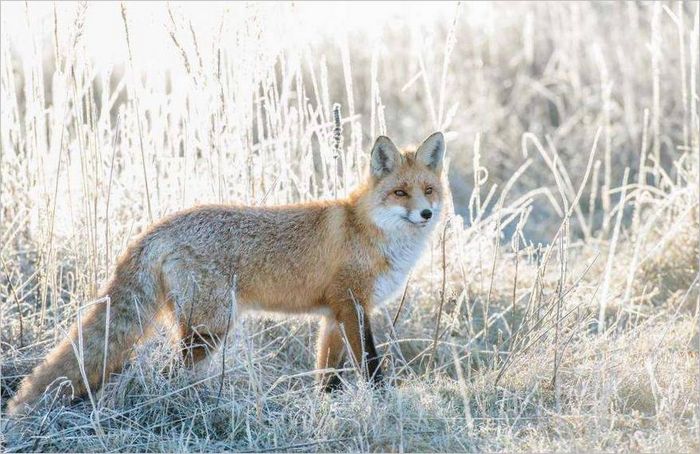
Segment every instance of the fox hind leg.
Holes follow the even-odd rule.
[[[181,330],[181,352],[184,363],[189,367],[193,367],[205,359],[219,347],[226,333],[214,333],[204,327],[193,328],[192,326]]]
[[[176,309],[175,313],[180,329],[180,348],[184,364],[191,367],[200,363],[218,349],[223,343],[236,319],[237,312],[234,301],[229,301],[216,295],[199,295],[200,298],[183,301],[176,305],[180,309]]]
[[[191,257],[173,257],[163,265],[165,290],[169,303],[173,310],[180,333],[180,350],[184,363],[190,367],[195,366],[211,355],[222,343],[236,317],[237,311],[236,300],[231,280],[225,278],[217,269],[211,269],[201,265],[201,260],[195,260]]]

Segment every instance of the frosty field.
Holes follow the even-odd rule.
[[[700,118],[698,114],[700,7],[696,2],[595,3],[311,3],[1,3],[0,134],[0,441],[3,451],[102,452],[202,451],[307,452],[372,451],[424,452],[529,451],[605,451],[694,452],[700,449]],[[380,133],[390,136],[399,146],[418,143],[436,129],[446,133],[451,205],[402,293],[371,316],[389,387],[380,392],[367,386],[348,361],[344,392],[321,396],[313,383],[316,318],[251,315],[234,324],[225,346],[207,365],[194,371],[182,366],[168,319],[157,325],[157,336],[137,346],[126,369],[89,398],[67,406],[47,395],[43,406],[22,419],[8,419],[4,408],[20,381],[62,337],[86,305],[92,304],[127,244],[145,227],[169,213],[201,203],[271,205],[344,197],[366,175],[371,144]]]

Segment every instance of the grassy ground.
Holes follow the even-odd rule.
[[[224,350],[197,371],[181,368],[167,323],[135,349],[128,367],[92,398],[66,407],[46,396],[47,405],[21,420],[9,420],[0,412],[4,451],[696,451],[700,449],[699,312],[699,236],[698,6],[692,3],[598,4],[581,3],[471,4],[393,10],[389,6],[331,8],[306,5],[212,5],[198,13],[197,7],[77,4],[70,7],[3,3],[0,156],[0,327],[2,410],[20,380],[65,333],[81,306],[91,301],[129,239],[161,215],[201,202],[282,203],[343,196],[364,174],[369,143],[382,132],[400,143],[417,142],[436,128],[446,132],[454,204],[400,297],[377,310],[372,319],[390,386],[380,393],[366,387],[348,363],[345,392],[320,397],[313,385],[315,319],[251,316],[236,323]],[[341,144],[333,140],[333,104],[340,104]]]

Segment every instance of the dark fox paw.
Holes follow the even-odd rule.
[[[327,375],[321,382],[321,388],[322,392],[330,394],[342,390],[344,386],[340,377],[338,373],[333,373]]]
[[[384,376],[381,369],[377,369],[370,378],[369,382],[373,389],[383,394],[386,390],[389,385],[388,381]]]

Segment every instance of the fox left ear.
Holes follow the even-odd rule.
[[[434,171],[439,172],[442,168],[442,164],[445,151],[445,142],[443,134],[440,132],[435,132],[423,141],[416,151],[416,159]]]
[[[387,136],[379,136],[376,141],[371,151],[370,166],[371,174],[377,178],[381,178],[394,170],[401,160],[401,155],[398,149],[392,141]]]

